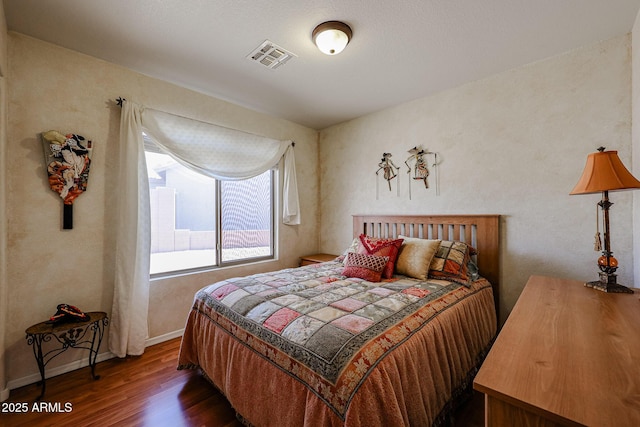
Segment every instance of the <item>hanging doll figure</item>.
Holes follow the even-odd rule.
[[[411,165],[409,163],[413,158],[415,161],[413,168],[413,180],[423,180],[425,188],[429,188],[428,180],[429,172],[427,165],[424,159],[424,155],[427,154],[424,150],[414,147],[408,151],[411,155],[405,162],[408,168],[407,173],[411,173],[412,169]]]
[[[399,171],[399,168],[395,165],[391,159],[391,153],[384,153],[380,163],[378,164],[379,168],[376,172],[377,176],[382,169],[384,178],[388,183],[389,189],[391,192],[391,180],[397,176],[396,171]]]

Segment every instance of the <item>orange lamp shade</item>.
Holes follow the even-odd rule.
[[[616,151],[597,151],[599,152],[589,154],[587,160],[583,173],[570,195],[596,193],[606,191],[640,188],[640,183],[627,169],[619,158]]]

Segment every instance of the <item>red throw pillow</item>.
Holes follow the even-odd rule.
[[[401,246],[403,242],[403,239],[391,239],[375,238],[362,234],[359,236],[360,242],[358,253],[363,254],[381,256],[388,256],[389,259],[385,268],[382,273],[383,278],[392,278],[394,272],[396,260]]]
[[[361,254],[351,252],[347,254],[345,261],[345,267],[342,274],[348,277],[357,277],[372,282],[380,282],[381,280],[383,270],[384,270],[389,259],[387,256],[380,256]]]

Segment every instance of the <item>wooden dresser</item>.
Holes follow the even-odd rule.
[[[584,282],[532,275],[474,381],[474,388],[485,394],[485,426],[547,427],[556,426],[639,427],[640,420],[640,291],[633,294],[604,293],[584,286]]]

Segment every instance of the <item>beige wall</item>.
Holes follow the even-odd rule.
[[[617,150],[624,163],[631,162],[631,76],[630,37],[623,36],[506,72],[425,98],[420,99],[323,130],[320,137],[321,205],[320,250],[337,253],[347,247],[351,239],[351,214],[362,213],[428,214],[465,213],[502,214],[502,237],[501,318],[506,318],[530,275],[539,274],[587,280],[597,279],[597,253],[593,251],[598,195],[568,196],[583,170],[587,155],[601,145]],[[632,220],[631,193],[612,193],[612,248],[621,265],[619,279],[620,283],[632,283],[633,271],[631,226]],[[408,156],[407,150],[417,145],[440,154],[440,196],[413,183],[411,201],[408,196],[408,180],[403,162]],[[376,200],[376,169],[383,152],[390,152],[396,165],[401,166],[400,196],[380,185],[380,197]]]
[[[8,304],[7,297],[6,266],[6,193],[7,188],[6,159],[6,104],[7,100],[6,91],[7,47],[7,30],[3,4],[0,0],[0,401],[6,400],[9,396],[9,389],[7,388],[5,346],[5,328]]]
[[[632,32],[632,124],[632,138],[633,158],[631,171],[636,178],[640,179],[640,11],[636,18]],[[633,249],[634,259],[639,260],[634,263],[634,272],[635,286],[640,288],[640,260],[637,259],[640,255],[640,191],[634,191],[633,196]]]
[[[154,108],[278,139],[295,140],[296,165],[301,198],[302,226],[279,225],[279,260],[156,281],[151,282],[149,322],[150,338],[159,337],[182,329],[195,292],[202,286],[227,277],[297,265],[299,256],[317,251],[318,140],[316,131],[154,79],[94,58],[48,44],[19,34],[9,33],[9,63],[7,165],[8,266],[7,270],[9,306],[6,333],[8,379],[13,382],[38,372],[32,354],[23,336],[27,327],[52,315],[58,302],[74,304],[87,311],[100,310],[111,312],[114,262],[114,207],[118,197],[118,190],[113,183],[118,140],[120,109],[112,101],[120,96]],[[48,187],[39,133],[50,129],[81,134],[95,142],[87,192],[74,203],[74,230],[61,230],[61,199]],[[69,352],[54,361],[47,369],[87,357],[83,352]],[[108,345],[104,343],[101,351],[106,352]]]

